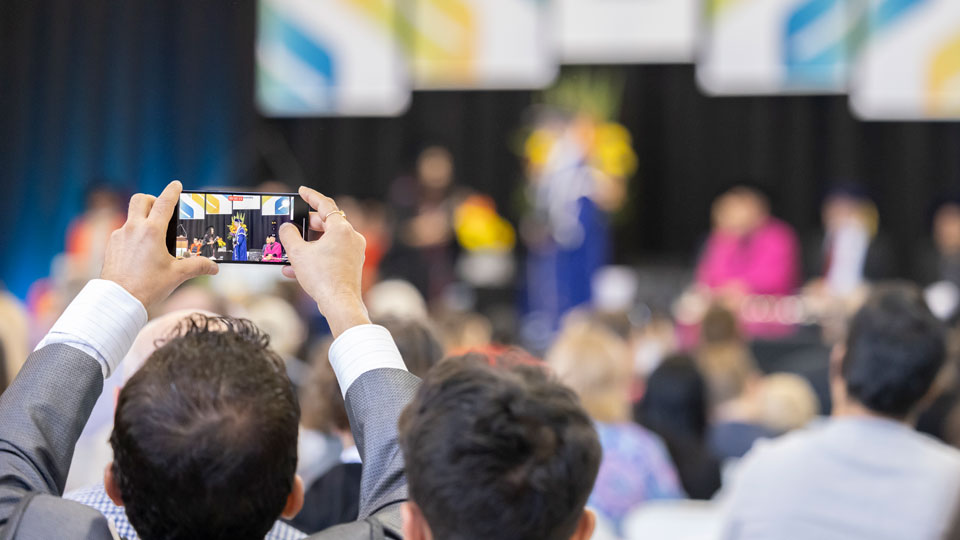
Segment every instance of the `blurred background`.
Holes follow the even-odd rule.
[[[873,283],[894,279],[917,282],[939,318],[955,323],[960,295],[960,3],[955,0],[264,0],[228,1],[10,0],[0,4],[0,218],[5,257],[0,258],[0,315],[6,381],[86,280],[97,276],[107,236],[123,223],[126,200],[134,192],[158,193],[173,178],[194,190],[293,192],[302,184],[332,196],[368,241],[364,285],[371,314],[378,320],[417,320],[430,327],[418,350],[448,353],[495,344],[519,345],[540,356],[553,345],[576,357],[578,339],[554,341],[562,327],[603,327],[602,349],[629,359],[631,388],[598,387],[601,395],[623,394],[636,407],[658,379],[679,389],[686,374],[704,378],[709,400],[711,423],[750,424],[752,429],[709,444],[707,464],[741,456],[756,438],[787,432],[830,410],[827,374],[830,347],[842,340],[847,320]],[[271,334],[299,388],[309,389],[312,371],[329,344],[325,323],[308,300],[273,267],[223,266],[220,275],[186,284],[152,315],[196,308],[252,318]],[[921,429],[955,445],[960,438],[957,382],[920,422]],[[721,480],[684,470],[691,456],[673,452],[684,490],[691,497],[710,498]],[[707,446],[703,429],[693,439]]]

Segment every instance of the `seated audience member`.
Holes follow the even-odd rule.
[[[775,373],[763,377],[760,383],[758,394],[760,417],[759,423],[777,435],[805,427],[817,416],[820,406],[814,390],[808,380],[798,375],[790,373]]]
[[[834,406],[832,417],[823,423],[756,446],[744,460],[728,496],[723,538],[738,539],[760,538],[835,539],[847,538],[943,539],[958,507],[960,452],[912,429],[918,410],[933,397],[935,382],[946,362],[945,330],[926,306],[919,291],[913,286],[885,286],[878,289],[852,320],[845,346],[836,346],[832,360],[831,385]]]
[[[715,456],[721,460],[736,459],[746,454],[758,439],[772,437],[776,434],[762,425],[760,404],[758,399],[761,376],[752,356],[746,346],[732,343],[703,346],[696,355],[697,364],[707,383],[712,419],[709,435],[709,445]]]
[[[411,498],[404,506],[404,539],[411,540],[448,539],[529,539],[586,540],[591,538],[596,518],[585,506],[596,478],[602,451],[591,421],[571,390],[550,377],[546,370],[525,360],[524,356],[508,351],[510,358],[502,360],[479,352],[443,361],[430,371],[400,421],[400,444],[405,459]]]
[[[304,429],[301,433],[301,448],[305,431],[332,437],[334,441],[323,446],[324,455],[302,455],[298,473],[306,465],[311,476],[303,479],[306,489],[303,508],[289,523],[308,533],[313,533],[338,524],[355,520],[358,515],[362,467],[357,455],[347,411],[336,376],[328,360],[327,351],[319,352],[314,358],[308,384],[303,390],[300,401],[302,410],[301,425]],[[304,458],[312,459],[314,463],[304,463]]]
[[[635,405],[634,416],[638,422],[658,435],[664,440],[678,471],[684,490],[692,499],[710,499],[721,486],[721,472],[719,460],[714,457],[707,444],[708,416],[708,398],[706,384],[693,359],[687,356],[677,355],[665,358],[648,378],[646,390],[640,402]]]
[[[280,243],[276,242],[276,236],[271,235],[266,238],[266,242],[262,249],[262,256],[261,260],[267,262],[278,262],[282,261],[283,253],[282,247]]]
[[[589,501],[590,507],[598,511],[613,523],[615,529],[619,531],[622,519],[633,509],[648,500],[684,497],[676,471],[662,442],[658,437],[643,427],[631,421],[631,407],[632,363],[626,343],[607,330],[591,323],[571,324],[563,329],[557,340],[546,356],[547,362],[561,380],[576,391],[587,412],[595,422],[604,452],[597,481]]]
[[[111,444],[115,461],[104,473],[106,493],[118,505],[123,505],[137,534],[144,539],[263,539],[279,516],[295,516],[302,503],[303,485],[295,475],[299,408],[280,358],[267,347],[268,340],[248,322],[217,318],[215,330],[208,323],[193,323],[153,353],[120,393]],[[187,278],[218,272],[217,264],[204,257],[177,260],[165,250],[165,233],[182,189],[175,181],[158,197],[134,195],[126,224],[111,236],[100,279],[89,283],[44,338],[0,400],[0,526],[7,537],[19,539],[116,539],[104,515],[91,508],[60,498],[74,444],[101,389],[103,381],[117,366],[146,320],[147,309],[157,304]],[[361,483],[359,517],[363,519],[320,534],[315,538],[369,538],[372,531],[400,530],[401,506],[407,491],[402,459],[395,440],[398,415],[419,386],[419,379],[408,373],[391,338],[384,328],[369,324],[359,291],[364,240],[336,210],[332,200],[304,187],[300,193],[317,212],[312,218],[315,228],[327,216],[321,239],[306,243],[292,225],[281,229],[299,282],[328,320],[335,339],[329,356],[343,391],[360,451],[370,470]]]

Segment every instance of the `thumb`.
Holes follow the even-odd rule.
[[[302,237],[300,230],[296,226],[291,223],[287,222],[280,227],[279,232],[280,241],[283,247],[289,255],[292,252],[299,251],[306,242]]]
[[[202,275],[214,275],[218,273],[220,267],[213,261],[205,257],[199,256],[180,260],[175,263],[179,266],[179,270],[185,274],[185,279],[190,279]]]

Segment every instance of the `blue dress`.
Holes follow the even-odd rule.
[[[233,250],[233,261],[247,261],[246,231],[244,227],[239,227],[236,233]]]

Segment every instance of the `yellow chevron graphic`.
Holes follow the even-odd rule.
[[[220,205],[220,201],[216,196],[211,196],[206,198],[206,212],[212,214],[219,214]]]
[[[935,116],[951,116],[960,114],[960,33],[941,46],[933,56],[928,73],[926,105],[928,112]]]

